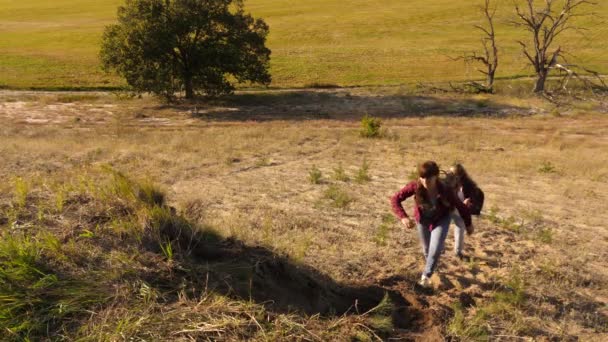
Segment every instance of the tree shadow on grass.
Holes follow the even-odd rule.
[[[336,120],[357,120],[366,114],[383,118],[423,117],[428,116],[502,116],[519,113],[528,114],[530,109],[498,103],[494,100],[460,96],[448,96],[397,94],[352,93],[349,89],[324,89],[322,90],[298,90],[263,92],[244,92],[218,99],[205,102],[184,103],[158,106],[152,109],[164,109],[169,108],[188,113],[194,117],[211,121],[247,121],[292,120],[297,121],[327,119]]]

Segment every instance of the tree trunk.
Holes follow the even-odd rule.
[[[185,94],[186,99],[193,99],[194,97],[194,93],[192,77],[188,75],[187,74],[184,78],[184,83],[186,95]]]
[[[495,75],[495,71],[493,70],[489,70],[487,77],[486,85],[489,93],[493,93],[493,88]]]
[[[548,70],[542,70],[538,72],[538,76],[534,87],[534,93],[543,93],[545,90],[545,85],[548,74]]]

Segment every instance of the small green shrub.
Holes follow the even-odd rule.
[[[382,124],[381,119],[370,116],[366,114],[361,120],[361,124],[360,135],[366,138],[376,138],[381,136],[381,128]]]
[[[539,172],[542,173],[556,173],[557,171],[556,167],[551,162],[547,161],[544,161],[538,169]]]
[[[312,184],[320,184],[322,179],[322,173],[314,164],[309,172],[309,182]]]
[[[348,182],[350,179],[346,173],[341,163],[337,167],[333,169],[334,172],[333,179],[337,181]]]
[[[336,185],[332,185],[325,191],[324,196],[325,198],[331,200],[334,207],[340,208],[344,208],[348,206],[353,200],[348,193]]]
[[[368,182],[372,179],[369,175],[369,165],[366,159],[364,159],[362,164],[357,173],[355,177],[355,181],[360,184]]]

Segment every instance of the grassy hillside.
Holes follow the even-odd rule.
[[[233,95],[216,104],[167,106],[153,99],[117,99],[109,94],[0,92],[0,271],[0,341],[54,341],[59,336],[68,341],[319,341],[482,341],[511,340],[558,341],[608,341],[608,211],[608,153],[608,104],[597,97],[557,108],[538,98],[526,99],[503,96],[419,95],[400,93],[393,86],[382,93],[375,89],[306,90]],[[451,232],[430,292],[414,286],[424,265],[416,232],[403,229],[392,216],[388,198],[407,182],[417,161],[435,158],[444,169],[455,160],[461,160],[487,195],[483,216],[475,219],[476,233],[466,238],[467,261],[454,258]],[[382,118],[382,136],[373,139],[361,137],[359,119],[365,113]],[[404,203],[411,213],[412,198]]]
[[[326,83],[344,86],[357,85],[401,84],[419,81],[458,80],[476,76],[474,70],[465,68],[464,63],[451,61],[447,56],[454,56],[478,46],[478,36],[471,27],[480,20],[475,2],[446,0],[375,1],[367,0],[249,0],[246,5],[254,15],[265,18],[272,28],[269,43],[273,52],[272,71],[275,87],[298,87],[313,83]],[[32,0],[28,1],[0,0],[0,87],[100,87],[121,85],[121,80],[100,72],[97,56],[100,36],[104,26],[113,22],[119,0],[78,1],[74,0]],[[566,43],[582,62],[603,72],[608,72],[608,59],[606,55],[606,44],[601,42],[608,33],[608,28],[594,18],[587,40],[573,33],[564,37]],[[506,77],[529,73],[514,41],[521,33],[506,24],[513,14],[511,1],[500,1],[499,32],[503,56],[499,76]],[[595,11],[608,16],[608,2],[602,1]]]

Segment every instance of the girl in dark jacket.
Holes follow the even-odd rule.
[[[430,278],[435,270],[444,247],[444,243],[449,229],[451,208],[456,208],[459,212],[467,227],[472,230],[471,216],[463,203],[456,196],[453,190],[439,181],[439,167],[434,161],[427,161],[419,166],[418,171],[419,179],[411,182],[394,195],[391,200],[393,211],[407,229],[417,228],[424,256],[426,260],[426,265],[420,280],[419,285],[426,287],[431,286]],[[415,198],[414,213],[415,221],[407,215],[402,205],[403,201],[411,196]]]
[[[460,201],[462,201],[471,215],[479,215],[483,206],[484,198],[484,194],[481,190],[468,174],[464,167],[460,164],[455,164],[450,170],[447,177],[449,185],[458,197]],[[452,219],[456,227],[454,235],[455,239],[455,253],[457,257],[461,259],[464,257],[463,253],[465,229],[469,235],[473,233],[473,229],[467,229],[463,220],[458,211],[454,209],[451,214]]]

